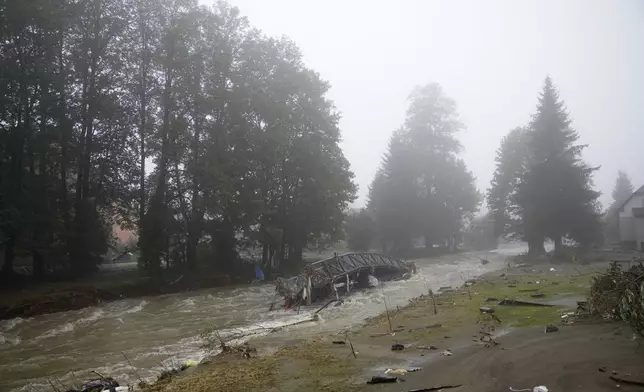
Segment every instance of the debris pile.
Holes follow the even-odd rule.
[[[604,274],[593,278],[589,300],[590,310],[593,314],[598,315],[606,319],[623,320],[640,336],[644,337],[644,265],[641,261],[625,270],[617,262],[613,262],[609,268]]]

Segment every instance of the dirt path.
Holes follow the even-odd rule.
[[[473,345],[460,349],[454,349],[452,357],[440,357],[428,362],[422,371],[405,375],[405,383],[385,386],[379,385],[368,386],[365,391],[396,392],[450,384],[464,384],[453,391],[474,392],[508,391],[510,387],[521,389],[544,385],[552,392],[561,391],[643,391],[642,387],[623,384],[617,389],[616,382],[609,378],[614,370],[621,376],[644,380],[644,347],[631,341],[628,329],[611,323],[607,324],[565,326],[557,332],[545,334],[542,328],[535,327],[518,330],[498,338],[499,346],[490,348]],[[607,370],[601,373],[600,368]]]

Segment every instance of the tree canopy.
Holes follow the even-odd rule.
[[[606,240],[612,243],[620,241],[619,234],[619,220],[618,211],[625,202],[631,197],[635,190],[630,178],[626,172],[619,170],[614,187],[612,191],[612,195],[613,201],[604,214],[604,235]]]
[[[600,194],[593,189],[592,175],[598,168],[587,165],[581,158],[581,153],[585,146],[577,143],[580,135],[572,128],[569,115],[551,79],[547,77],[539,98],[536,112],[526,130],[514,130],[503,140],[497,156],[497,168],[491,188],[488,193],[488,204],[496,216],[497,225],[505,234],[528,241],[532,253],[543,253],[545,239],[553,240],[557,251],[561,249],[563,237],[584,244],[588,244],[598,240],[600,229],[600,206],[597,200]]]
[[[0,161],[0,245],[5,251],[4,276],[11,276],[16,255],[33,255],[34,274],[41,275],[48,269],[65,269],[79,275],[94,269],[111,241],[112,222],[136,229],[140,236],[141,264],[156,276],[164,264],[197,268],[200,263],[211,263],[226,272],[233,268],[239,246],[250,243],[264,248],[263,262],[299,261],[305,242],[323,235],[334,235],[342,230],[343,211],[354,198],[356,190],[348,163],[340,148],[339,114],[327,96],[330,85],[304,64],[298,48],[290,40],[269,38],[250,25],[237,9],[222,1],[211,8],[198,5],[196,0],[27,0],[23,1],[1,0],[0,7]]]
[[[378,237],[385,251],[401,251],[409,248],[416,237],[424,237],[426,246],[431,247],[435,244],[454,247],[464,222],[464,218],[478,209],[479,195],[474,184],[474,177],[457,154],[463,149],[455,135],[465,127],[459,120],[455,102],[445,95],[440,85],[433,83],[413,89],[409,97],[409,104],[404,125],[393,133],[379,169],[370,187],[368,207],[375,219]]]

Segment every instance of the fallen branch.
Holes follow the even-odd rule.
[[[131,368],[133,372],[137,377],[139,381],[139,383],[143,383],[143,380],[141,376],[128,358],[122,350],[121,353],[124,358],[125,358]]]
[[[314,312],[314,314],[318,314],[318,313],[326,308],[332,303],[337,302],[341,302],[341,300],[337,299],[333,299],[329,301],[324,305],[320,308]]]
[[[418,389],[409,390],[408,392],[424,392],[439,391],[445,389],[457,388],[462,386],[462,384],[459,384],[455,385],[446,385],[434,387]]]
[[[514,306],[527,306],[546,307],[550,307],[555,306],[550,304],[533,302],[516,300],[504,299],[499,302],[499,305]]]
[[[52,379],[47,378],[47,380],[51,386],[54,390],[55,392],[59,392],[61,391],[57,388],[56,387],[51,380]]]
[[[644,386],[644,381],[637,380],[631,379],[625,379],[611,374],[610,378],[611,380],[622,383],[632,385]]]

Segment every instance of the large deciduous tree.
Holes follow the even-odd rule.
[[[343,212],[356,195],[349,166],[340,148],[339,116],[327,95],[330,85],[303,64],[299,50],[289,39],[271,39],[251,27],[237,9],[221,1],[211,8],[199,6],[196,0],[101,0],[65,1],[29,0],[22,2],[2,0],[0,4],[0,152],[0,242],[5,254],[3,276],[13,275],[15,254],[32,254],[34,272],[42,276],[48,269],[63,268],[76,275],[91,272],[108,249],[113,222],[139,231],[142,266],[155,276],[162,276],[162,265],[197,269],[207,264],[226,273],[235,268],[241,244],[257,245],[265,250],[264,262],[299,261],[307,241],[341,235]]]

